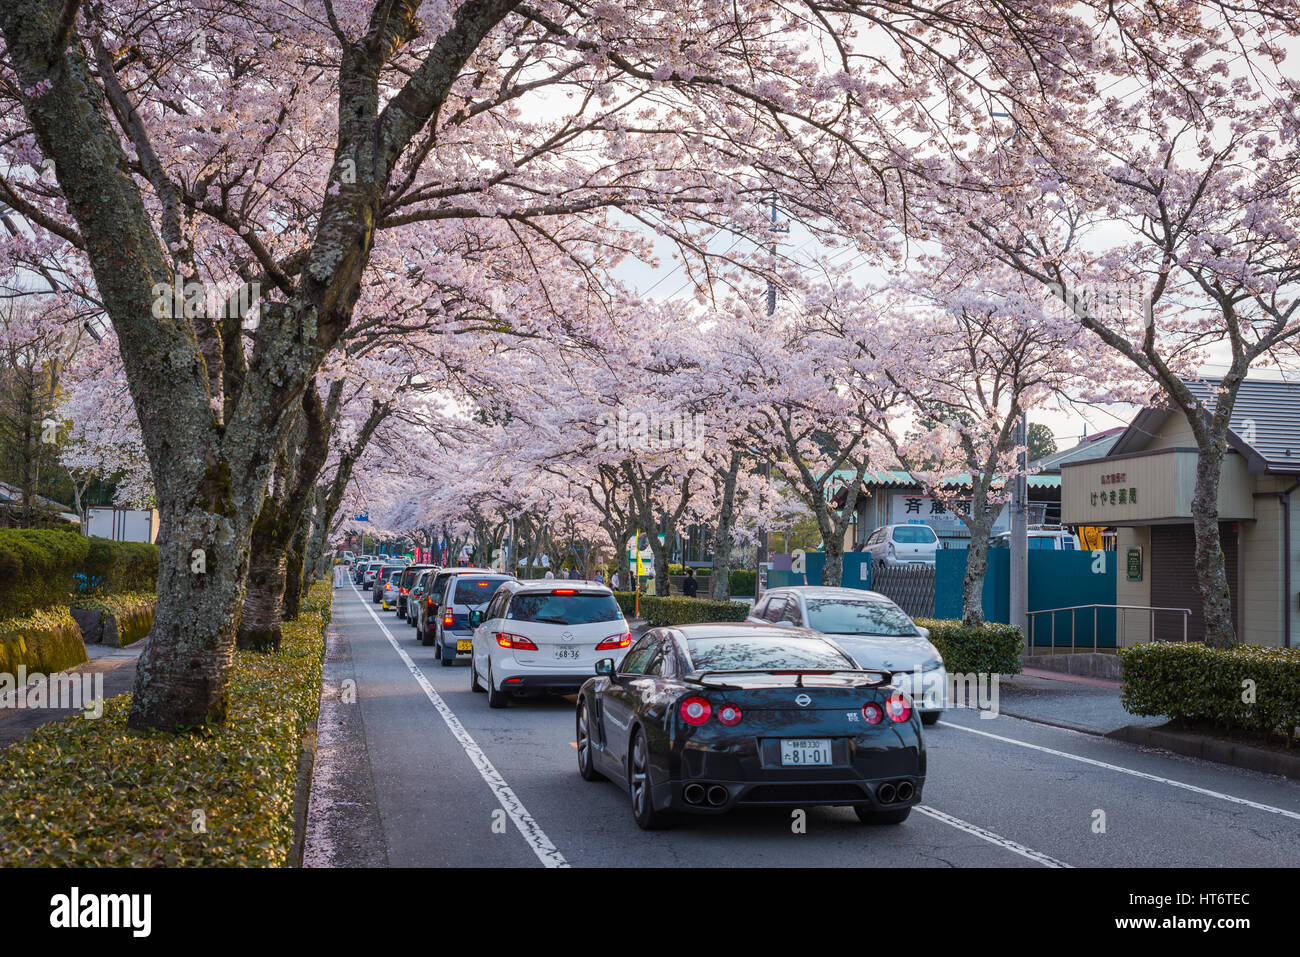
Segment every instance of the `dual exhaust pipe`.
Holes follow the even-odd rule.
[[[883,804],[889,804],[908,801],[913,797],[915,790],[913,782],[906,780],[895,782],[887,782],[878,786],[876,793],[877,799]]]
[[[725,804],[729,798],[729,792],[721,785],[706,786],[698,783],[690,783],[683,789],[683,797],[689,804],[698,805],[706,803],[713,807],[719,807]]]

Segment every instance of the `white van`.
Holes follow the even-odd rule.
[[[1056,525],[1033,525],[1027,531],[1029,550],[1081,550],[1081,544],[1077,536],[1064,526]],[[990,547],[999,548],[1009,548],[1010,532],[1003,532],[990,540]]]
[[[885,526],[875,529],[868,538],[862,550],[871,555],[871,563],[876,566],[896,566],[912,564],[935,564],[939,541],[937,534],[928,524],[898,524]]]

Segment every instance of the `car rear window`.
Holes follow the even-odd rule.
[[[852,669],[857,666],[826,641],[812,637],[782,636],[773,638],[728,637],[688,639],[688,650],[695,668],[702,670]]]
[[[888,636],[909,636],[917,634],[911,619],[895,605],[881,601],[805,598],[809,627],[831,634],[864,634]]]
[[[537,594],[518,594],[514,596],[506,613],[506,618],[520,621],[569,625],[578,625],[617,621],[622,617],[619,605],[612,595],[606,593],[570,594],[541,593]]]
[[[452,604],[461,605],[475,605],[486,603],[501,584],[510,579],[498,577],[489,577],[465,576],[458,579],[456,585]]]
[[[927,526],[904,526],[896,528],[894,532],[894,541],[902,543],[931,543],[937,540],[935,533]]]

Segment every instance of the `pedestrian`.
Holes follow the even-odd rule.
[[[549,567],[544,576],[545,579],[554,579],[555,575]]]
[[[575,566],[570,569],[569,574],[569,580],[581,580],[582,576],[578,569]]]
[[[682,584],[682,592],[684,596],[691,598],[697,597],[698,591],[698,584],[693,567],[686,565],[685,572],[685,578]]]
[[[603,571],[598,570],[594,579],[595,582],[599,584],[604,584],[605,581]]]
[[[346,572],[346,566],[341,563],[334,565],[334,570],[333,587],[337,588],[344,583],[344,579]]]
[[[610,583],[611,590],[618,590],[620,582],[618,570],[616,570],[611,574]]]

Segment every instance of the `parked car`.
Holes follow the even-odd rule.
[[[938,536],[930,526],[922,524],[897,524],[880,527],[873,531],[865,543],[863,551],[870,554],[872,565],[890,567],[912,564],[935,564],[939,543]]]
[[[942,656],[929,639],[929,631],[918,625],[888,597],[873,591],[823,586],[795,586],[769,589],[756,602],[747,620],[753,623],[807,627],[830,636],[864,669],[890,671],[894,684],[913,698],[924,725],[936,724],[947,704],[947,675]]]
[[[398,617],[407,620],[408,597],[411,590],[421,572],[437,567],[429,564],[410,564],[403,570],[399,585],[399,592],[397,598],[396,612]]]
[[[510,575],[488,570],[475,569],[456,572],[446,578],[440,586],[442,590],[438,612],[434,618],[434,644],[444,667],[452,665],[460,654],[470,655],[472,648],[473,628],[470,622],[470,614],[475,611],[482,612],[496,591],[504,582],[514,580]]]
[[[631,643],[631,632],[611,589],[597,583],[544,580],[508,580],[500,584],[483,612],[470,611],[469,622],[472,628],[470,671],[470,690],[487,692],[489,707],[504,708],[514,695],[549,692],[568,693],[578,690],[591,675],[596,661],[611,654],[622,655]]]
[[[579,774],[588,781],[610,778],[629,794],[634,819],[644,830],[668,826],[672,813],[720,814],[739,806],[852,806],[863,824],[899,824],[920,801],[927,766],[920,722],[907,695],[889,684],[884,673],[862,670],[834,641],[809,630],[743,623],[662,627],[645,632],[617,666],[613,658],[602,659],[580,692],[576,714],[576,748]]]
[[[1033,525],[1027,529],[1028,549],[1057,550],[1081,550],[1081,545],[1078,536],[1071,532],[1065,526],[1053,525]],[[990,547],[999,548],[1010,548],[1010,532],[1004,532],[990,539]]]

